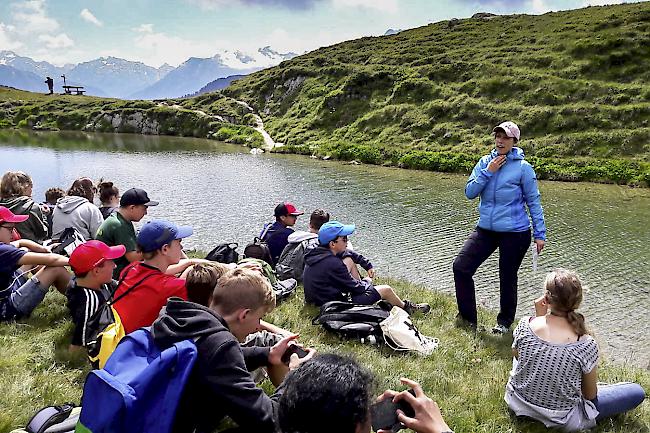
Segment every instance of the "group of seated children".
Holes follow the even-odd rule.
[[[100,305],[111,299],[127,333],[149,325],[155,342],[163,349],[181,340],[194,339],[198,350],[198,358],[178,409],[174,431],[212,431],[226,414],[245,431],[274,432],[279,424],[285,433],[332,431],[369,432],[369,374],[352,360],[334,355],[318,355],[310,348],[304,358],[292,355],[287,366],[280,358],[299,336],[261,320],[276,304],[274,291],[256,263],[221,264],[184,256],[181,240],[191,235],[193,229],[162,220],[152,220],[143,225],[137,235],[132,224],[145,216],[148,207],[157,205],[144,190],[133,188],[123,194],[116,210],[114,200],[105,206],[113,208],[91,238],[73,251],[69,259],[53,253],[38,241],[20,237],[18,229],[37,213],[22,207],[23,215],[0,205],[0,321],[13,320],[29,316],[52,285],[66,295],[74,324],[72,347],[87,345],[87,322]],[[514,333],[513,352],[515,359],[504,397],[512,412],[572,431],[593,426],[597,419],[632,409],[643,401],[644,391],[638,384],[597,385],[598,347],[585,328],[583,316],[575,311],[582,300],[582,288],[576,275],[560,269],[548,275],[543,296],[536,301],[537,318],[523,318]],[[329,220],[329,213],[319,209],[311,214],[308,232],[294,232],[292,228],[301,213],[294,205],[285,201],[275,208],[276,222],[265,231],[277,270],[303,279],[305,302],[318,305],[331,301],[348,301],[368,305],[383,299],[411,313],[428,313],[430,306],[401,299],[389,285],[373,285],[375,270],[371,262],[350,247],[348,240],[356,227]],[[381,397],[407,401],[416,411],[412,418],[400,412],[399,420],[407,427],[421,433],[450,431],[436,406],[415,382],[403,380],[415,393],[387,391]],[[93,197],[68,194],[56,203],[78,203],[64,218],[71,224],[96,213],[88,207]],[[28,189],[11,200],[25,204],[31,193],[31,178],[11,173],[4,178],[30,180]],[[267,374],[277,389],[270,398],[255,384]],[[71,204],[55,206],[54,221]],[[91,190],[83,180],[73,188]],[[357,265],[366,270],[367,277],[361,277]],[[70,266],[75,274],[73,279],[65,267]],[[24,234],[34,229],[31,222]]]

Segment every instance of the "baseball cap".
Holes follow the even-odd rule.
[[[146,223],[141,229],[137,237],[137,244],[143,252],[151,252],[161,248],[163,245],[168,244],[174,240],[188,237],[192,235],[193,229],[188,226],[178,226],[171,222],[164,220],[153,220]]]
[[[274,216],[277,217],[289,215],[299,216],[305,213],[296,209],[295,205],[289,202],[284,202],[277,205],[274,211]]]
[[[9,209],[3,206],[0,206],[0,223],[18,223],[26,221],[29,217],[29,215],[16,215]]]
[[[138,188],[131,188],[123,193],[120,200],[120,206],[138,205],[153,206],[157,206],[160,202],[150,200],[146,191]]]
[[[515,138],[519,141],[520,139],[520,130],[518,126],[514,122],[510,121],[507,121],[500,124],[493,129],[493,132],[497,132],[499,129],[504,131],[508,137]]]
[[[326,245],[340,236],[347,236],[352,234],[355,230],[355,225],[345,225],[337,221],[331,221],[326,223],[319,229],[318,236],[319,244]]]
[[[75,274],[82,274],[88,272],[103,263],[104,261],[116,259],[124,255],[126,251],[125,245],[119,245],[111,247],[98,240],[90,240],[76,247],[70,256],[69,263]]]

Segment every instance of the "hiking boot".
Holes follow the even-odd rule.
[[[412,315],[419,312],[419,313],[426,314],[430,312],[431,308],[429,304],[425,303],[414,303],[408,300],[404,300],[404,305],[403,309],[410,315]]]
[[[492,333],[495,334],[499,335],[503,335],[507,334],[510,330],[510,328],[505,326],[506,325],[499,324],[497,323],[492,329]]]

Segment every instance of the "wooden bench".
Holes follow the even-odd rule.
[[[77,86],[65,85],[61,87],[63,87],[65,94],[73,94],[73,91],[75,95],[82,95],[86,92],[85,91],[83,86]]]

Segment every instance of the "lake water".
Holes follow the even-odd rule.
[[[74,179],[81,176],[111,180],[123,191],[134,186],[143,187],[160,205],[151,209],[148,218],[164,218],[193,227],[195,235],[184,241],[185,247],[206,250],[221,242],[234,241],[240,244],[239,250],[257,234],[264,223],[272,220],[274,205],[283,200],[290,200],[307,213],[298,220],[297,228],[306,229],[309,213],[318,206],[328,210],[336,220],[356,224],[358,231],[351,237],[356,250],[372,259],[380,276],[404,279],[453,294],[452,261],[477,221],[477,201],[468,201],[464,195],[465,175],[440,174],[318,160],[292,155],[251,155],[243,148],[207,140],[158,137],[72,133],[45,133],[41,134],[6,134],[0,138],[0,171],[21,170],[28,172],[34,180],[34,198],[41,201],[47,188],[57,186],[67,189]],[[532,313],[532,300],[540,294],[544,273],[556,267],[566,267],[577,271],[589,288],[582,309],[607,358],[617,362],[650,368],[650,341],[647,324],[650,302],[650,190],[586,183],[540,182],[549,238],[536,272],[532,271],[530,252],[526,257],[519,275],[519,315]],[[498,307],[498,264],[496,253],[479,270],[476,276],[478,301],[489,307]]]

